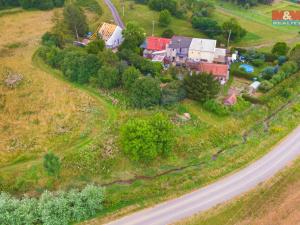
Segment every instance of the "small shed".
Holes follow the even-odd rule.
[[[224,101],[224,105],[231,106],[236,104],[237,102],[237,97],[235,92],[231,93]]]
[[[251,92],[252,94],[256,92],[260,86],[261,84],[261,82],[257,81],[253,82],[249,87],[250,94]]]

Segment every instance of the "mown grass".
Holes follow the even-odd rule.
[[[267,44],[271,45],[278,41],[286,41],[293,44],[299,41],[298,27],[292,26],[272,26],[272,10],[295,10],[300,9],[299,5],[290,2],[284,1],[277,2],[270,6],[262,5],[257,6],[249,9],[245,9],[237,5],[222,1],[215,1],[217,8],[214,14],[214,18],[217,19],[220,23],[225,21],[229,18],[236,18],[243,28],[249,32],[244,39],[239,43],[234,44],[247,47],[250,45],[256,45]]]
[[[215,208],[205,213],[200,214],[177,223],[177,225],[213,225],[236,224],[268,224],[271,220],[277,223],[287,223],[292,224],[297,223],[297,218],[300,214],[297,212],[298,204],[295,200],[295,196],[299,195],[299,187],[300,183],[299,179],[300,171],[300,163],[299,158],[294,164],[264,184],[247,194],[224,205]]]
[[[193,37],[202,37],[206,36],[196,30],[192,28],[191,23],[187,20],[182,19],[178,19],[172,16],[172,21],[170,25],[166,28],[160,27],[158,23],[159,17],[159,12],[155,11],[149,9],[147,5],[135,4],[134,1],[125,1],[125,14],[123,17],[121,1],[117,0],[112,0],[125,24],[130,21],[134,21],[141,25],[145,30],[148,36],[152,35],[153,20],[155,23],[154,35],[161,36],[164,30],[168,28],[172,29],[177,35],[183,35]]]
[[[241,25],[248,31],[247,35],[238,43],[231,43],[235,46],[242,46],[246,47],[260,45],[263,47],[271,45],[278,41],[287,41],[290,45],[300,41],[297,27],[277,26],[272,26],[272,10],[296,10],[300,8],[299,5],[290,2],[284,1],[277,2],[270,6],[262,5],[257,6],[250,9],[245,9],[232,3],[216,0],[216,10],[212,17],[217,20],[219,24],[221,24],[231,18],[236,18]],[[113,2],[125,23],[125,24],[130,21],[135,21],[141,25],[146,31],[146,35],[151,35],[153,27],[152,22],[155,21],[154,35],[160,36],[165,28],[160,27],[158,24],[159,13],[149,9],[148,5],[135,4],[134,1],[125,1],[125,15],[123,16],[121,1],[117,0],[113,0]],[[169,27],[178,35],[182,35],[194,37],[204,37],[206,36],[197,30],[192,28],[189,18],[183,19],[172,18],[172,21]]]

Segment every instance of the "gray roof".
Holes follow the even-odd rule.
[[[173,36],[171,40],[171,45],[170,43],[169,48],[174,48],[172,49],[181,48],[189,48],[192,41],[192,38],[181,36]]]

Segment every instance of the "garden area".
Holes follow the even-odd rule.
[[[233,49],[233,51],[238,50],[239,54],[239,59],[234,62],[230,67],[231,76],[237,77],[258,83],[258,87],[252,91],[256,92],[258,90],[264,93],[269,91],[281,82],[290,76],[298,71],[299,66],[296,62],[298,61],[297,57],[298,51],[299,46],[295,46],[291,51],[287,44],[284,42],[277,42],[272,48],[271,52],[265,52],[259,51],[252,49],[248,50],[244,49]]]

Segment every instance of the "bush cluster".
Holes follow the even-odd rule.
[[[0,9],[6,7],[13,7],[20,6],[25,9],[29,9],[31,8],[44,10],[51,9],[55,7],[62,7],[64,4],[64,0],[0,0]]]
[[[204,109],[206,109],[206,110],[215,114],[219,116],[225,116],[229,115],[229,108],[228,108],[222,104],[221,104],[214,100],[208,100],[210,101],[206,101],[203,105]]]
[[[266,92],[270,90],[275,86],[298,71],[298,67],[297,63],[293,62],[294,61],[289,61],[281,66],[277,73],[274,75],[275,71],[274,74],[273,72],[269,80],[265,80],[261,82],[260,90],[264,92]]]
[[[172,124],[167,117],[161,114],[157,114],[149,119],[132,119],[127,122],[121,129],[121,144],[123,148],[124,152],[131,160],[138,161],[149,162],[159,157],[165,157],[170,155],[174,144],[175,138]]]
[[[78,222],[90,218],[103,209],[104,191],[103,189],[92,185],[88,185],[81,191],[73,189],[68,192],[64,192],[62,191],[55,194],[47,191],[42,194],[39,199],[31,198],[25,196],[21,199],[17,199],[5,193],[0,193],[0,224],[5,225],[39,224],[52,225],[66,225],[74,222]]]

